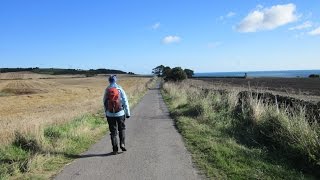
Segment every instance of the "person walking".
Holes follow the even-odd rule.
[[[110,133],[111,142],[113,149],[113,154],[117,154],[118,152],[118,147],[117,132],[119,132],[120,147],[122,151],[126,151],[127,150],[125,146],[125,120],[126,118],[130,118],[130,110],[128,100],[125,91],[116,83],[117,79],[116,75],[111,75],[108,79],[109,83],[110,83],[108,87],[106,89],[104,94],[103,101],[105,113],[109,127]]]

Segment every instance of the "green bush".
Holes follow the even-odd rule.
[[[167,81],[181,81],[187,78],[187,75],[185,71],[180,67],[176,67],[172,69],[171,69],[165,79]]]
[[[320,78],[320,75],[318,74],[313,74],[309,75],[309,78]]]
[[[185,72],[188,78],[189,78],[193,77],[194,73],[194,71],[190,69],[184,69]]]

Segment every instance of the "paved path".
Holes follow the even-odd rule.
[[[65,167],[63,171],[54,178],[60,180],[76,179],[93,180],[100,179],[107,180],[131,180],[154,179],[176,180],[201,179],[192,164],[190,156],[186,150],[181,136],[176,130],[172,119],[170,119],[167,108],[158,89],[153,90],[149,90],[140,103],[136,106],[132,112],[132,117],[126,120],[126,146],[129,151],[116,155],[110,155],[112,150],[109,135],[106,136],[78,159],[71,164]]]

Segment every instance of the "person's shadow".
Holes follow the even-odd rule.
[[[78,155],[74,154],[61,153],[57,152],[50,152],[53,154],[61,154],[67,158],[75,159],[82,158],[98,157],[103,157],[114,156],[113,152],[102,154],[82,154]],[[118,154],[122,154],[124,152],[118,152]]]
[[[99,154],[89,154],[77,155],[69,154],[65,154],[66,157],[71,158],[77,159],[78,158],[83,158],[98,157],[103,157],[114,156],[113,152],[109,152],[111,153]],[[118,152],[118,154],[120,154],[123,152]]]

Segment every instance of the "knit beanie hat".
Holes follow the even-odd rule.
[[[110,83],[114,83],[118,80],[117,79],[116,75],[110,75],[108,80],[109,80]]]

